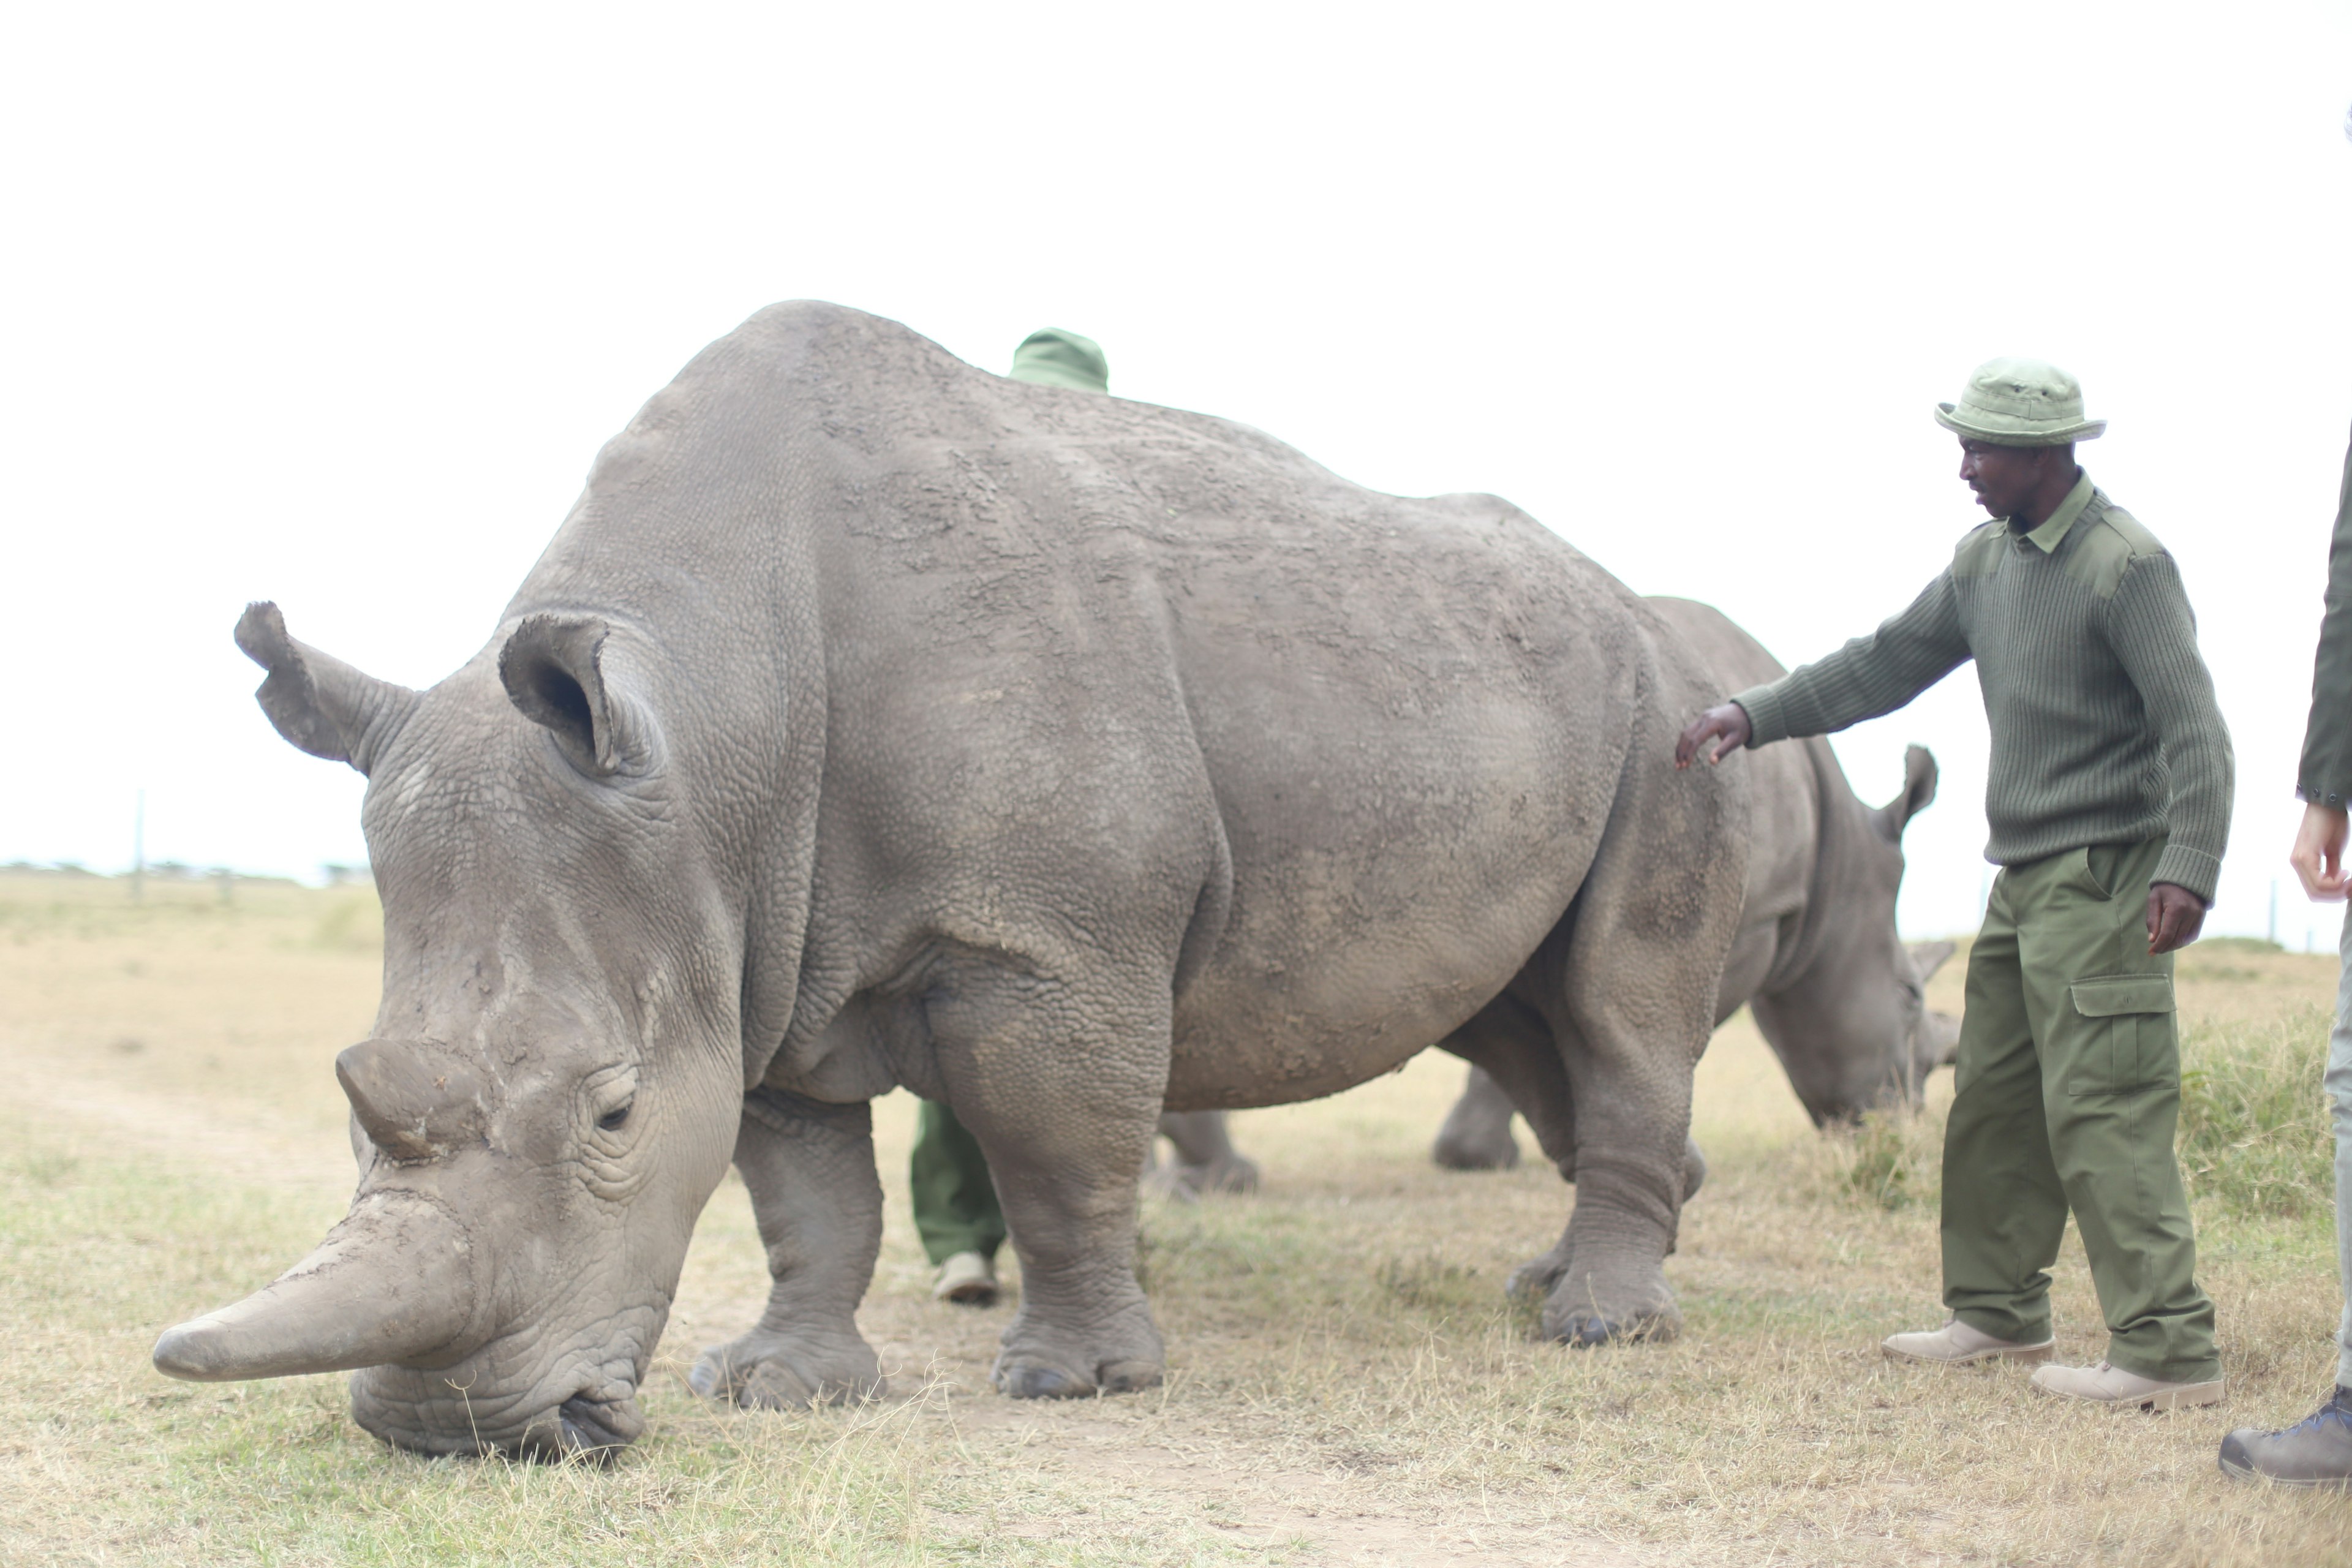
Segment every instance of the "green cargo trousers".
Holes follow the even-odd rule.
[[[910,1156],[911,1197],[917,1229],[930,1262],[936,1267],[960,1252],[976,1252],[992,1259],[1007,1237],[1007,1228],[983,1153],[976,1139],[943,1103],[925,1100],[920,1103],[918,1137]]]
[[[1942,1244],[1946,1304],[1961,1322],[2005,1341],[2037,1343],[2051,1335],[2048,1267],[2055,1261],[2072,1208],[2110,1335],[2107,1361],[2124,1370],[2168,1382],[2220,1378],[2212,1302],[2196,1283],[2192,1222],[2174,1147],[2180,1087],[2170,956],[2148,954],[2145,915],[2149,879],[2165,843],[2161,838],[2139,844],[2094,846],[2001,870],[1992,889],[1982,930],[1971,952],[1943,1167]]]

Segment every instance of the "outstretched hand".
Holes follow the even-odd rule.
[[[2158,882],[2150,885],[2147,910],[2147,923],[2150,954],[2164,954],[2193,943],[2200,932],[2206,910],[2202,900],[2176,884]]]
[[[1736,702],[1726,702],[1705,711],[1683,729],[1675,746],[1675,767],[1685,770],[1704,751],[1705,760],[1711,765],[1717,763],[1727,755],[1746,746],[1752,734],[1752,725],[1748,712]]]

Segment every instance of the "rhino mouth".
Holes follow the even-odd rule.
[[[584,1390],[562,1403],[551,1414],[534,1422],[513,1450],[520,1456],[544,1460],[584,1459],[594,1464],[610,1465],[644,1432],[645,1421],[634,1397],[597,1398]]]
[[[485,1398],[448,1379],[390,1367],[361,1372],[354,1379],[353,1414],[360,1426],[395,1448],[433,1457],[506,1457],[536,1461],[611,1464],[645,1432],[646,1425],[633,1381],[598,1380],[551,1404],[509,1399]]]

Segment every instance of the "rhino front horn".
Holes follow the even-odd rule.
[[[223,1381],[311,1373],[418,1362],[440,1352],[454,1357],[470,1347],[462,1343],[478,1302],[471,1249],[455,1220],[429,1200],[409,1193],[382,1192],[365,1195],[312,1254],[265,1289],[246,1300],[165,1331],[152,1353],[156,1368],[170,1376],[199,1381]]]

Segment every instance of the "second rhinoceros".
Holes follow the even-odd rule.
[[[1760,749],[1747,763],[1752,773],[1751,839],[1744,913],[1716,1005],[1718,1022],[1747,1005],[1816,1126],[1851,1121],[1868,1110],[1916,1102],[1927,1072],[1948,1058],[1957,1037],[1957,1021],[1924,1006],[1924,984],[1956,949],[1948,941],[1906,946],[1898,940],[1895,909],[1905,868],[1902,837],[1909,820],[1934,801],[1938,770],[1927,748],[1908,748],[1903,791],[1883,807],[1870,807],[1855,797],[1827,740],[1817,737]],[[1475,1068],[1432,1149],[1437,1163],[1458,1169],[1495,1168],[1517,1163],[1510,1098],[1491,1076]],[[1725,693],[1769,681],[1786,671],[1761,645],[1717,609],[1692,601],[1658,596],[1649,602],[1706,660]]]
[[[1555,1337],[1587,1342],[1671,1331],[1676,1308],[1661,1269],[1679,1220],[1691,1082],[1741,910],[1748,771],[1673,768],[1674,734],[1717,682],[1654,610],[1559,538],[1490,496],[1408,500],[1364,490],[1233,423],[988,375],[897,324],[829,305],[774,306],[702,353],[599,455],[582,497],[478,656],[427,691],[380,681],[291,638],[274,605],[249,609],[237,640],[268,672],[259,701],[290,742],[368,775],[363,820],[385,912],[384,987],[374,1036],[338,1058],[362,1168],[352,1209],[316,1252],[252,1298],[165,1332],[154,1359],[175,1376],[225,1379],[351,1368],[359,1423],[416,1450],[564,1452],[627,1443],[697,1216],[732,1159],[751,1192],[774,1284],[760,1323],[698,1363],[696,1387],[756,1405],[871,1391],[879,1369],[854,1319],[882,1236],[867,1101],[898,1086],[951,1104],[986,1152],[1021,1258],[1024,1291],[992,1373],[1009,1395],[1076,1395],[1156,1383],[1163,1347],[1134,1272],[1138,1178],[1160,1111],[1297,1101],[1360,1083],[1489,1013],[1572,1094],[1580,1189],[1543,1321]]]

